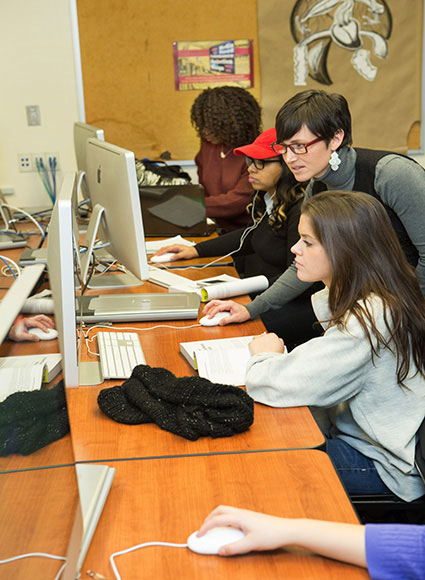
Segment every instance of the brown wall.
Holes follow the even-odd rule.
[[[254,39],[254,84],[252,94],[260,101],[260,79],[258,51],[256,0],[158,0],[153,2],[144,0],[77,0],[86,115],[86,121],[104,129],[106,140],[135,152],[136,157],[158,158],[161,153],[168,150],[174,159],[192,159],[198,150],[198,138],[190,123],[190,106],[200,91],[176,91],[174,87],[174,73],[172,45],[173,41],[208,40],[226,40],[244,38]]]

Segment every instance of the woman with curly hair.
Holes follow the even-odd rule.
[[[207,216],[215,220],[219,228],[226,232],[236,229],[246,224],[250,218],[245,208],[250,201],[253,190],[249,182],[248,172],[244,159],[233,154],[233,149],[253,141],[260,134],[261,120],[261,109],[255,98],[242,87],[224,86],[204,90],[195,100],[191,109],[191,121],[201,140],[201,147],[195,159],[198,170],[199,182],[205,188]]]

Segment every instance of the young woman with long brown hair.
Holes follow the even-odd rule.
[[[248,364],[246,383],[248,393],[258,402],[277,407],[310,405],[327,438],[327,450],[349,493],[385,493],[390,491],[409,502],[425,494],[425,488],[414,465],[416,434],[425,415],[425,303],[414,268],[408,263],[383,205],[370,195],[345,191],[329,191],[315,195],[304,202],[299,225],[300,239],[293,249],[299,279],[306,282],[323,281],[325,288],[311,297],[315,313],[325,333],[297,347],[289,353],[285,352],[283,340],[274,334],[262,335],[251,341],[250,350],[253,355]]]

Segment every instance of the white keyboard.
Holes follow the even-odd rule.
[[[146,364],[138,333],[120,332],[97,332],[97,338],[98,350],[104,379],[124,379],[129,378],[134,367],[140,364]]]

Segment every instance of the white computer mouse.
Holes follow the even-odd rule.
[[[58,331],[54,329],[50,329],[46,332],[39,328],[35,327],[31,328],[27,331],[29,334],[33,334],[37,336],[41,340],[49,340],[56,339],[58,335]]]
[[[226,526],[224,527],[217,527],[210,530],[204,535],[200,537],[197,536],[197,531],[191,534],[187,540],[188,547],[193,551],[200,554],[209,554],[207,555],[217,554],[220,547],[234,542],[243,538],[246,535],[241,530],[236,528]]]
[[[199,321],[199,323],[203,326],[217,326],[220,321],[224,318],[228,317],[231,313],[228,311],[222,311],[217,313],[211,318],[209,318],[208,315],[203,316]]]
[[[152,263],[156,263],[169,262],[171,257],[176,253],[172,252],[167,252],[161,255],[151,257],[150,260]]]

